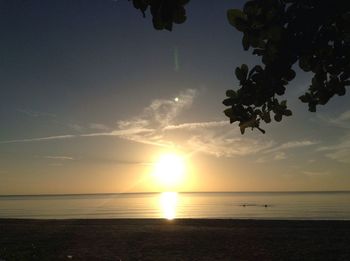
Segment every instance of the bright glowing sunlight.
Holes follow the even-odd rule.
[[[163,192],[160,197],[160,202],[161,210],[163,218],[165,218],[169,220],[176,218],[176,214],[177,204],[178,194],[175,192]]]
[[[156,161],[154,166],[154,170],[153,174],[156,182],[160,185],[166,187],[171,187],[179,185],[183,182],[185,173],[186,166],[184,158],[178,154],[172,153],[162,154]]]

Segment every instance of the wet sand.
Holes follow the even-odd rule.
[[[283,221],[261,220],[220,220],[206,219],[160,220],[154,219],[74,220],[30,220],[0,219],[0,260],[145,260],[350,260],[350,221]]]

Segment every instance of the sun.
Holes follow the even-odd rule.
[[[154,166],[154,176],[157,182],[161,185],[167,187],[176,186],[180,184],[183,180],[185,172],[185,161],[183,157],[178,154],[174,153],[169,153],[165,154],[162,154],[157,160]]]

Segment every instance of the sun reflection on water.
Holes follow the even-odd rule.
[[[176,214],[178,197],[178,193],[176,192],[162,192],[160,196],[160,205],[162,217],[169,220],[172,220],[176,218]]]

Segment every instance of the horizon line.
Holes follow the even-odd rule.
[[[279,191],[275,190],[277,191],[166,191],[144,192],[112,192],[90,193],[54,193],[32,194],[0,194],[0,197],[18,197],[35,196],[39,197],[40,196],[78,196],[99,195],[111,195],[134,194],[158,194],[166,192],[187,193],[340,193],[345,192],[349,193],[350,191],[350,190],[291,190]]]

